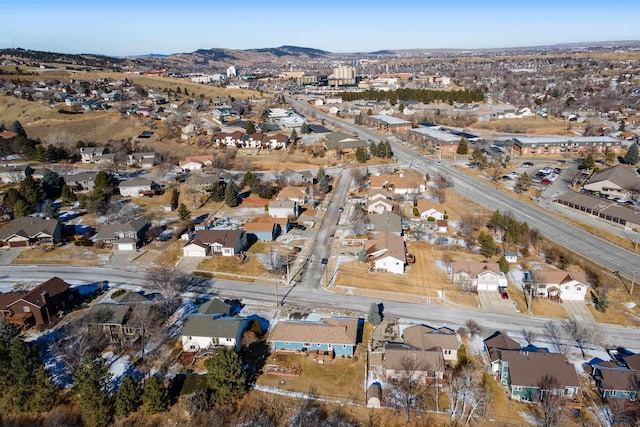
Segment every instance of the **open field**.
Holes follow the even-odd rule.
[[[571,136],[576,129],[580,128],[584,128],[585,125],[572,122],[567,123],[565,120],[553,118],[546,119],[538,116],[518,119],[503,119],[481,122],[477,122],[470,126],[471,132],[473,129],[494,132],[517,133],[539,135],[564,135]]]
[[[62,265],[85,266],[102,266],[111,256],[111,250],[99,249],[91,247],[82,247],[69,244],[62,247],[36,247],[24,250],[20,254],[13,262],[13,264],[47,264]]]

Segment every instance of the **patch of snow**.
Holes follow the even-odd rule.
[[[474,336],[470,338],[468,342],[469,342],[467,349],[470,353],[475,354],[481,354],[484,350],[484,346],[483,337],[480,335],[474,335]]]
[[[433,261],[436,267],[442,271],[449,273],[449,267],[447,263],[441,260],[437,259],[433,260]]]
[[[523,282],[524,278],[524,273],[520,270],[516,268],[512,268],[514,269],[510,269],[509,274],[508,272],[509,277],[514,284],[524,290],[524,286]]]

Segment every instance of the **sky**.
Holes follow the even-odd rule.
[[[114,56],[139,55],[152,53],[167,54],[214,48],[247,49],[290,45],[315,48],[335,52],[367,52],[385,49],[425,49],[448,48],[467,49],[534,46],[561,43],[627,40],[640,40],[640,0],[610,0],[606,1],[580,0],[449,0],[399,0],[395,1],[327,0],[322,1],[262,0],[229,1],[215,0],[156,0],[52,1],[48,0],[14,1],[1,7],[0,48],[18,48],[67,53],[90,53]]]

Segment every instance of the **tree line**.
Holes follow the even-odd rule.
[[[393,105],[397,104],[399,100],[404,100],[417,101],[426,104],[437,102],[445,102],[450,104],[457,103],[467,103],[480,102],[484,101],[484,94],[481,89],[469,90],[455,90],[449,91],[422,89],[403,88],[392,91],[385,91],[369,90],[362,92],[344,92],[336,94],[345,101],[365,100],[388,101]]]

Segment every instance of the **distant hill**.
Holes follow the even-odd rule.
[[[306,56],[312,59],[316,59],[321,57],[325,57],[332,54],[326,51],[317,49],[304,47],[290,46],[285,45],[277,48],[248,49],[248,51],[255,52],[264,53],[268,53],[274,55],[278,57],[289,56]]]

